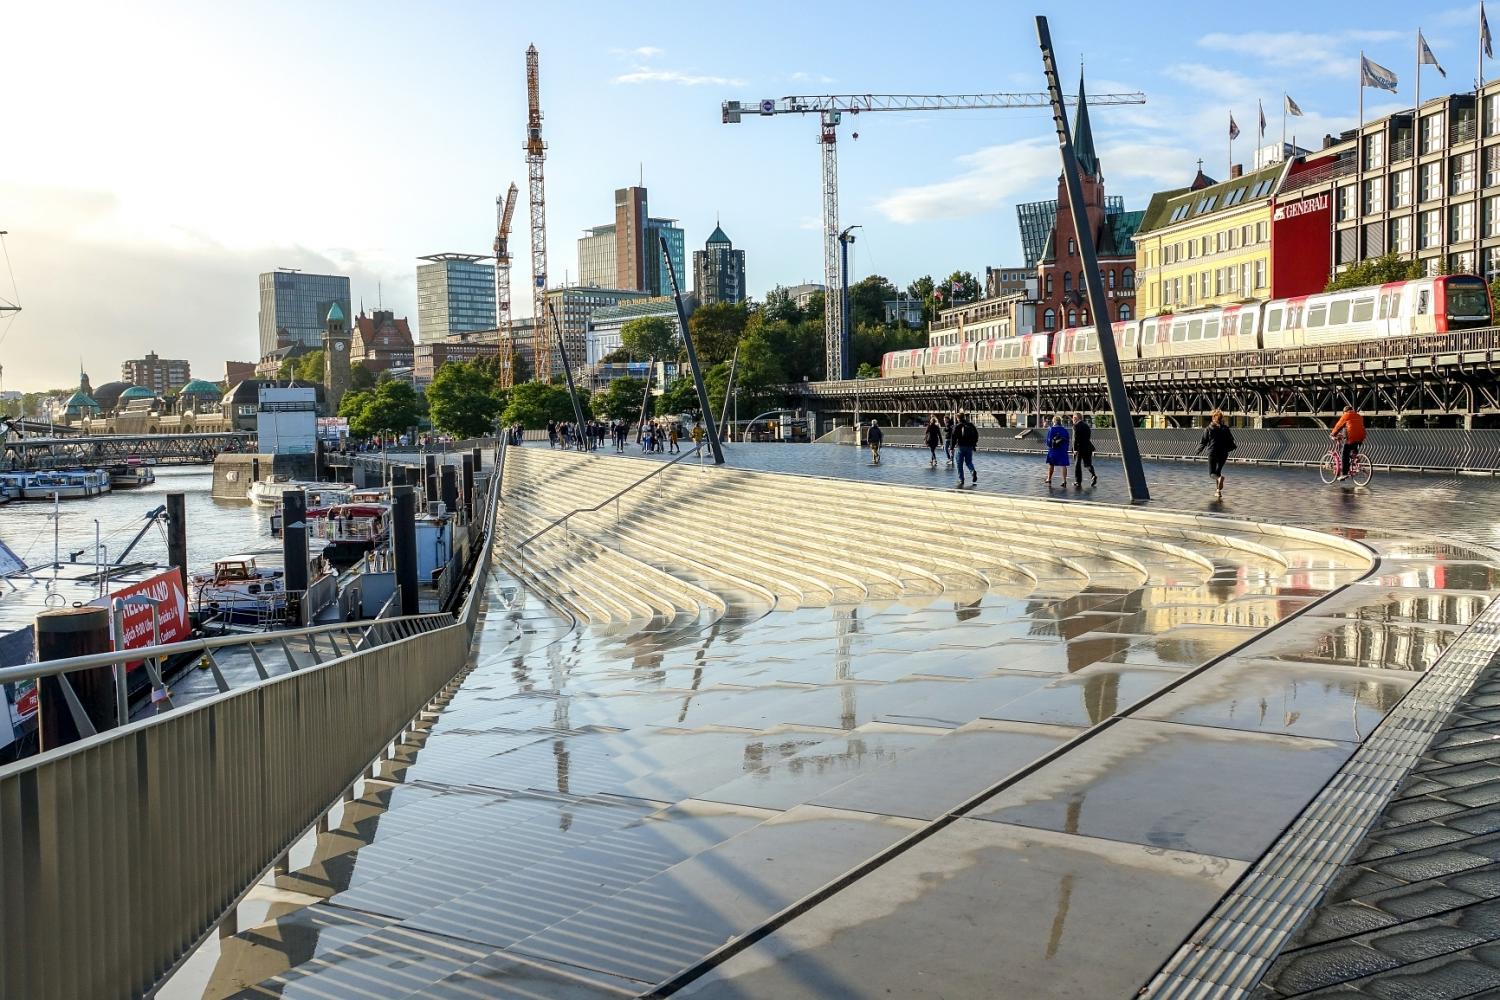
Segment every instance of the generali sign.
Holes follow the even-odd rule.
[[[1330,196],[1327,192],[1287,203],[1277,205],[1272,216],[1273,221],[1283,221],[1307,214],[1327,210],[1330,206]]]

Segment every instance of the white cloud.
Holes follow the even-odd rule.
[[[965,218],[990,210],[1033,190],[1037,184],[1058,172],[1059,162],[1055,145],[1048,140],[1036,139],[982,148],[957,159],[963,171],[949,180],[899,189],[876,202],[877,209],[893,222],[906,223]]]
[[[1165,69],[1164,74],[1189,86],[1196,92],[1229,98],[1237,98],[1256,93],[1256,84],[1247,77],[1233,71],[1196,63],[1171,65]]]
[[[1211,33],[1198,38],[1198,45],[1212,50],[1235,53],[1254,58],[1257,62],[1277,67],[1310,70],[1320,75],[1335,76],[1352,75],[1357,69],[1357,52],[1348,51],[1356,46],[1390,42],[1403,37],[1402,33],[1388,30],[1352,30],[1332,33],[1280,32]]]
[[[789,78],[791,82],[804,82],[821,83],[826,84],[835,82],[832,77],[819,73],[810,73],[802,71],[792,72]]]
[[[660,48],[651,46],[642,46],[631,50],[631,54],[638,56],[639,58],[648,60],[664,54],[664,50]]]
[[[696,75],[674,70],[656,69],[637,65],[632,71],[615,77],[613,83],[621,84],[664,83],[685,86],[745,86],[746,80],[707,75]]]

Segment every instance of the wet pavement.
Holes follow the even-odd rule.
[[[1089,504],[1040,504],[996,495],[890,486],[931,473],[888,456],[870,485],[681,467],[504,557],[511,573],[492,577],[473,670],[448,704],[292,854],[291,871],[256,888],[241,909],[238,933],[211,943],[159,994],[163,997],[631,996],[665,985],[692,996],[1134,996],[1473,622],[1500,583],[1500,570],[1460,525],[1435,542],[1436,511],[1490,505],[1463,480],[1411,480],[1432,496],[1387,502],[1389,517],[1350,515],[1368,527],[1327,533],[1240,522],[1274,507],[1323,527],[1317,504],[1367,506],[1378,494],[1325,488],[1307,473],[1245,468],[1222,508],[1193,489],[1199,514]],[[528,449],[509,454],[505,527],[512,542],[639,479],[643,465]],[[987,488],[1015,457],[986,455],[980,477]],[[816,449],[767,445],[759,454],[800,458]]]

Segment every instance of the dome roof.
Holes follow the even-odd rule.
[[[112,381],[94,388],[93,397],[103,409],[113,409],[117,402],[120,393],[129,387],[129,383],[121,381]]]
[[[220,389],[213,383],[198,378],[187,383],[180,391],[180,395],[188,395],[211,396],[217,398],[222,396]]]
[[[95,410],[100,410],[101,406],[90,396],[79,388],[67,399],[66,406],[67,411],[74,411],[86,409]]]
[[[152,399],[156,396],[152,390],[146,387],[138,385],[133,385],[121,392],[118,397],[118,402],[123,403],[129,401],[140,399]]]
[[[345,316],[341,308],[336,301],[331,306],[326,318],[327,322],[345,322]]]

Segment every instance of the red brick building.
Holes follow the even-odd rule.
[[[410,368],[414,362],[414,345],[407,318],[395,318],[392,311],[376,309],[369,317],[362,312],[356,317],[350,354],[351,363],[362,362],[367,370],[376,373],[394,368]]]

